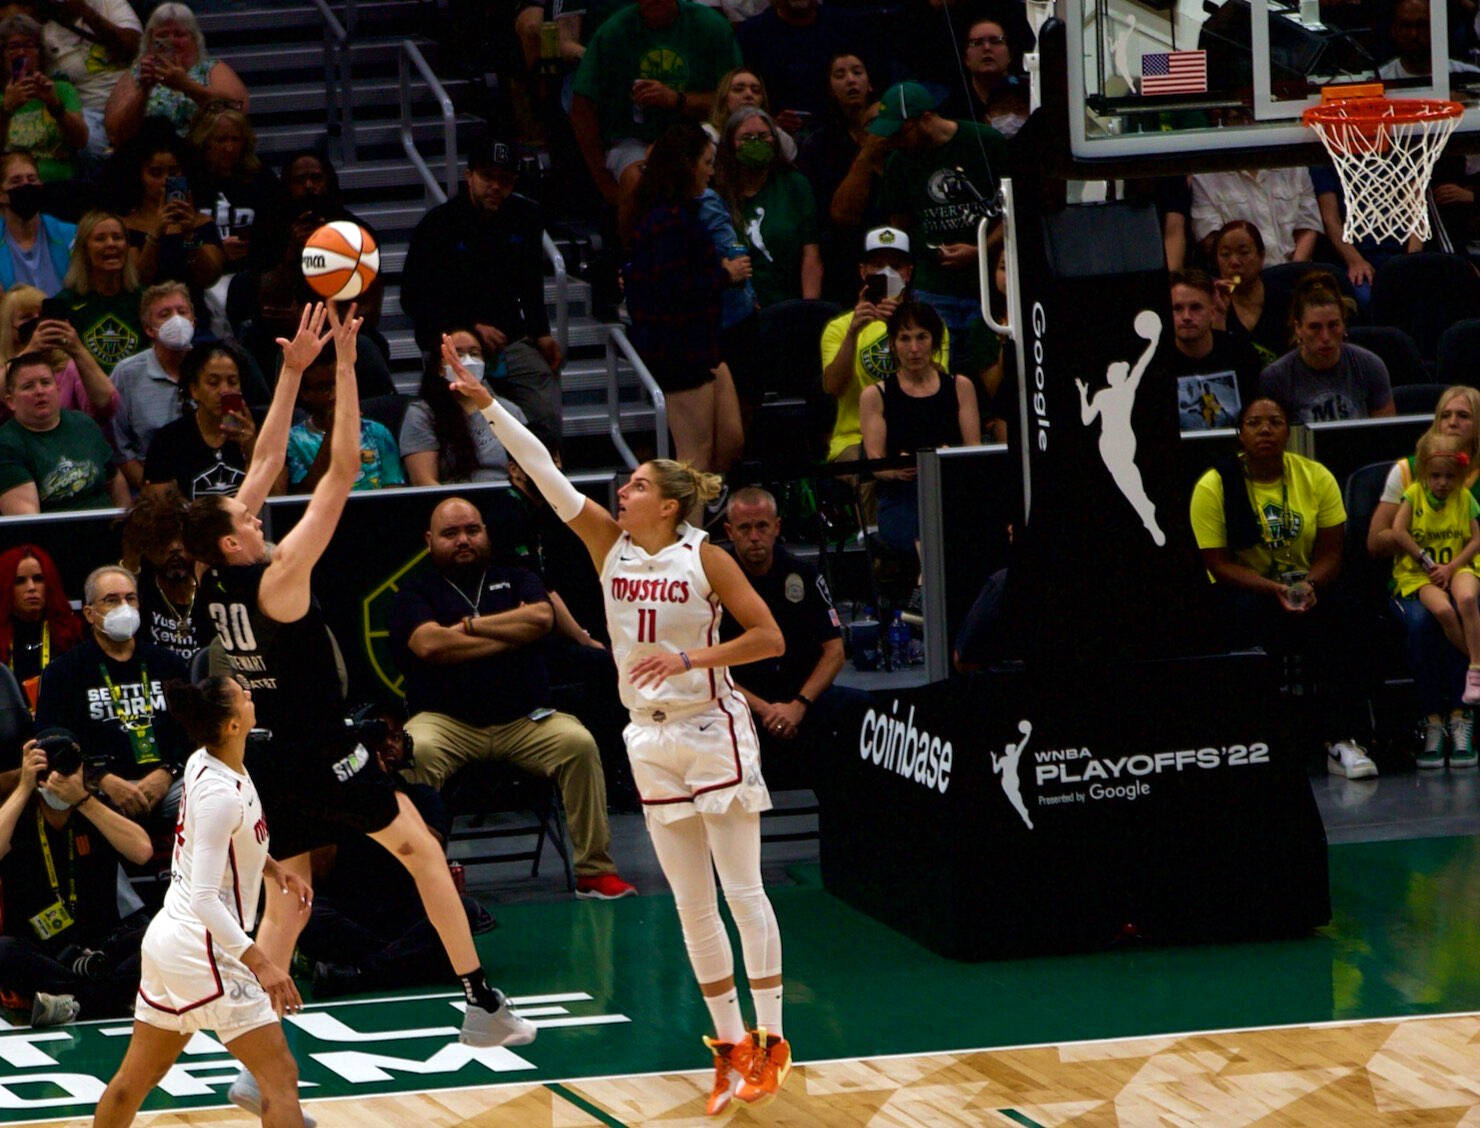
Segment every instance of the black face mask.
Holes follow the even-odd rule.
[[[8,190],[9,209],[23,220],[30,220],[41,211],[45,190],[42,184],[24,184]]]

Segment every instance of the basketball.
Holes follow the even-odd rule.
[[[348,300],[358,297],[371,285],[378,273],[380,253],[374,238],[366,229],[351,221],[340,220],[328,223],[313,231],[305,244],[301,258],[302,272],[309,286],[317,293],[330,300]]]

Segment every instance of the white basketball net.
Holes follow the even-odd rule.
[[[1458,121],[1462,107],[1453,102],[1381,99],[1377,98],[1330,102],[1306,112],[1304,121],[1318,133],[1339,174],[1346,200],[1344,239],[1351,244],[1363,239],[1407,241],[1411,236],[1427,240],[1431,234],[1426,192],[1436,163]]]

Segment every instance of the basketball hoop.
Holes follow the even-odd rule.
[[[1405,241],[1413,235],[1425,240],[1431,235],[1426,193],[1435,164],[1464,110],[1458,102],[1432,99],[1392,99],[1379,96],[1335,98],[1304,110],[1302,122],[1317,132],[1336,167],[1344,190],[1347,211],[1343,236],[1350,244],[1362,239]]]

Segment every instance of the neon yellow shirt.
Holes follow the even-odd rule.
[[[1448,563],[1458,555],[1469,541],[1472,523],[1480,514],[1480,505],[1466,488],[1457,488],[1436,508],[1423,484],[1415,482],[1405,489],[1403,497],[1413,508],[1409,532],[1420,547],[1428,552],[1438,564]],[[1405,552],[1401,552],[1394,560],[1393,581],[1399,594],[1406,597],[1432,582],[1420,563]],[[1473,561],[1459,571],[1480,575]]]
[[[837,410],[827,458],[831,462],[848,448],[862,443],[859,403],[862,390],[897,370],[898,365],[886,336],[886,322],[876,320],[868,323],[860,330],[856,343],[852,374],[842,393],[837,397]],[[824,368],[836,358],[841,350],[854,311],[848,310],[826,324],[821,339],[821,359]],[[950,336],[948,328],[932,360],[944,370],[950,346]]]
[[[1308,572],[1312,564],[1317,531],[1345,523],[1346,513],[1335,477],[1319,462],[1287,452],[1284,456],[1284,471],[1281,481],[1258,483],[1245,479],[1248,492],[1258,518],[1262,541],[1234,553],[1237,560],[1269,579],[1279,579],[1287,572]],[[1195,538],[1200,549],[1229,548],[1224,509],[1223,480],[1217,469],[1210,469],[1196,482],[1189,511]]]

